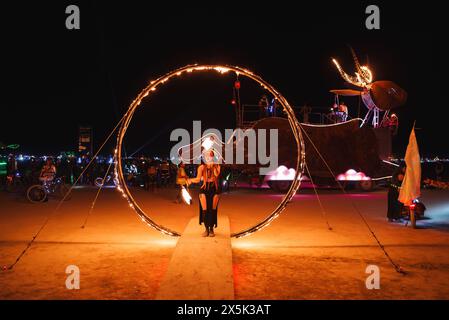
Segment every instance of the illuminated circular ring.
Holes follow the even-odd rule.
[[[115,180],[117,184],[117,188],[128,202],[130,207],[136,212],[145,223],[162,233],[172,236],[180,236],[180,233],[158,224],[154,221],[141,209],[129,190],[126,183],[123,173],[121,152],[123,139],[135,111],[141,103],[141,101],[160,86],[172,78],[179,76],[185,73],[190,73],[198,71],[215,71],[223,74],[230,72],[245,76],[255,81],[272,94],[281,105],[284,111],[287,115],[290,126],[295,138],[297,147],[297,158],[294,179],[288,191],[278,206],[264,220],[253,226],[242,231],[230,235],[237,238],[245,236],[262,229],[270,224],[285,208],[300,186],[300,178],[303,172],[305,161],[305,154],[304,143],[299,123],[292,108],[284,97],[272,86],[257,75],[246,69],[235,66],[211,65],[189,65],[173,71],[153,81],[144,89],[140,93],[137,97],[131,104],[121,121],[122,121],[117,137],[117,142],[115,152],[116,165],[115,166]]]

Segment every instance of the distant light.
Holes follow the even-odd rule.
[[[294,178],[296,173],[295,169],[291,168],[289,170],[286,166],[280,165],[277,169],[273,171],[268,173],[268,180],[275,181],[292,181]],[[302,177],[298,176],[298,180]]]
[[[357,171],[353,169],[350,169],[345,172],[346,173],[340,174],[337,177],[338,182],[339,181],[367,181],[372,179],[364,174],[366,173],[361,172],[357,172]]]

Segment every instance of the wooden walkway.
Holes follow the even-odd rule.
[[[234,287],[232,261],[232,255],[229,220],[227,216],[218,215],[218,227],[215,231],[215,237],[200,237],[204,230],[204,225],[199,225],[197,216],[191,219],[178,241],[167,271],[161,283],[156,299],[163,300],[226,300],[234,299]]]

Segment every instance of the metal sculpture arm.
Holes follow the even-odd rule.
[[[351,50],[357,72],[355,72],[355,76],[351,76],[344,71],[336,59],[331,59],[336,66],[340,74],[345,81],[354,85],[362,88],[367,87],[372,83],[373,77],[371,70],[366,66],[361,66],[355,53],[351,47]]]

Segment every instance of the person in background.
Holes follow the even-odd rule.
[[[259,101],[258,103],[259,109],[259,118],[261,119],[267,117],[268,111],[268,100],[266,95],[263,95]]]
[[[178,169],[178,165],[175,164],[171,161],[169,161],[169,171],[170,177],[169,181],[170,185],[176,184],[177,175]],[[186,169],[184,166],[184,170]]]
[[[6,168],[8,167],[7,158],[0,155],[0,190],[2,190],[6,189],[6,182],[8,169]]]
[[[150,161],[147,167],[147,173],[145,183],[145,188],[148,192],[149,191],[151,187],[151,190],[154,191],[154,187],[156,183],[157,179],[157,168],[154,160],[150,160]]]
[[[396,114],[392,114],[389,118],[389,125],[392,126],[398,126],[398,122],[399,122],[398,118]]]
[[[338,109],[339,105],[335,102],[330,109],[329,118],[331,122],[331,123],[335,123],[339,122],[339,113]]]
[[[277,102],[275,98],[274,97],[271,101],[271,102],[268,107],[268,109],[267,116],[276,117],[277,113],[277,106],[278,108]]]
[[[443,174],[445,169],[443,163],[440,161],[439,161],[435,164],[434,168],[435,174],[436,179],[434,180],[442,180]]]
[[[18,166],[17,161],[15,155],[11,154],[10,154],[8,158],[7,167],[7,175],[9,176],[14,175],[16,174],[18,170]]]
[[[397,114],[392,114],[391,116],[387,117],[387,121],[382,122],[383,127],[384,126],[388,126],[392,135],[397,135],[399,122],[398,121],[398,117],[395,115]]]
[[[303,118],[303,122],[305,123],[309,123],[310,113],[312,112],[312,108],[310,106],[306,105],[305,104],[302,108],[301,106],[300,112]]]
[[[343,101],[338,105],[339,118],[341,122],[345,122],[347,120],[348,114],[348,108],[344,102]]]
[[[39,161],[34,158],[32,158],[30,163],[31,171],[31,180],[32,184],[34,184],[38,183],[38,179],[40,174],[40,166]]]
[[[140,169],[140,177],[142,181],[144,190],[148,191],[148,186],[149,188],[148,181],[148,172],[149,162],[144,160],[141,162]]]
[[[34,161],[34,159],[31,159],[27,161],[23,169],[23,180],[26,186],[31,186],[33,183],[33,176],[32,165]]]
[[[179,203],[178,204],[182,203],[183,199],[182,198],[182,190],[187,184],[187,175],[185,171],[185,164],[182,162],[181,162],[178,167],[177,171],[176,180],[176,184],[178,188],[177,199],[176,197],[175,203]]]
[[[52,159],[48,158],[47,158],[46,162],[42,168],[40,173],[39,180],[44,183],[47,182],[53,181],[56,175],[56,168],[54,164],[53,163]]]
[[[387,217],[389,222],[394,222],[401,219],[401,213],[403,208],[403,204],[398,200],[399,194],[400,189],[405,175],[405,168],[406,170],[405,164],[401,164],[399,168],[395,172],[392,177],[391,182],[389,186],[388,193],[388,204]]]
[[[164,160],[160,165],[160,169],[159,167],[160,173],[160,185],[163,186],[167,186],[169,182],[170,176],[170,167],[168,161]]]

